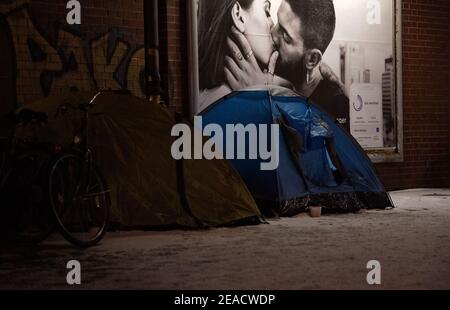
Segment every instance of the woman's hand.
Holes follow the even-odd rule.
[[[227,56],[225,60],[225,75],[229,86],[235,91],[249,87],[259,85],[278,85],[283,86],[290,85],[290,83],[274,75],[279,54],[276,50],[272,55],[269,62],[268,69],[263,72],[260,68],[254,55],[250,45],[246,37],[233,26],[232,31],[232,37],[238,43],[236,44],[231,38],[227,38],[227,41],[232,57]]]

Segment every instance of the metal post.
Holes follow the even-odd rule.
[[[158,0],[144,0],[144,22],[145,44],[145,77],[146,99],[156,103],[159,102],[159,98],[161,91],[161,80],[159,70],[159,29]]]

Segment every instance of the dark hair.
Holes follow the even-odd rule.
[[[302,26],[302,35],[305,47],[309,49],[316,48],[320,50],[324,54],[333,38],[336,25],[336,17],[334,5],[332,0],[285,0],[290,5],[293,12],[296,15],[300,18]]]
[[[221,85],[225,82],[224,70],[225,64],[225,58],[228,53],[227,38],[230,32],[233,22],[231,14],[231,10],[236,3],[240,4],[242,8],[247,9],[252,5],[253,0],[200,0],[198,11],[198,39],[200,86],[200,90],[215,88]]]

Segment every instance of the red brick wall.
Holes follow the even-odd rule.
[[[0,115],[5,114],[9,112],[15,108],[16,96],[14,78],[15,80],[15,64],[14,66],[15,58],[14,51],[8,48],[11,43],[11,39],[7,30],[7,26],[5,21],[0,21],[0,89],[1,99],[4,104],[0,104]],[[0,128],[3,126],[0,124]]]
[[[380,164],[376,166],[380,176],[388,189],[396,189],[416,187],[450,187],[450,96],[450,35],[449,31],[450,1],[446,0],[429,1],[425,0],[403,0],[403,73],[405,162]],[[187,46],[186,0],[165,0],[161,27],[162,59],[167,59],[167,66],[163,65],[162,75],[166,82],[166,87],[171,103],[177,110],[186,112],[189,106],[187,68],[188,63]],[[87,40],[112,27],[119,27],[122,38],[134,46],[143,44],[142,0],[83,0],[83,24],[78,30],[85,35]],[[38,24],[52,37],[56,36],[53,26],[54,21],[64,22],[66,12],[65,1],[32,0],[30,8]],[[97,76],[108,86],[112,83],[110,77],[112,69],[101,64],[98,68]],[[5,12],[6,3],[21,2],[15,0],[4,1],[0,4],[0,12]],[[100,55],[98,61],[103,61],[104,55]]]
[[[82,6],[82,24],[75,27],[89,39],[95,38],[100,33],[106,32],[112,27],[116,27],[120,29],[124,40],[132,42],[140,42],[142,45],[144,41],[144,25],[143,0],[85,0],[80,2]],[[63,0],[59,1],[51,0],[34,0],[30,2],[31,12],[40,26],[44,28],[51,36],[55,35],[54,30],[54,22],[65,23],[67,12],[66,5],[67,1]]]
[[[45,65],[30,67],[38,67],[30,78],[26,72],[18,73],[18,97],[19,105],[39,98],[44,95],[37,80],[42,68],[58,71],[63,67],[57,60],[57,50],[53,50],[52,46],[57,45],[58,29],[55,25],[59,25],[74,31],[82,36],[82,41],[86,43],[115,28],[118,38],[128,44],[129,52],[135,50],[144,44],[144,25],[143,0],[86,0],[80,1],[82,5],[82,25],[67,27],[65,22],[68,11],[64,0],[1,0],[0,5],[0,13],[7,14],[23,3],[29,4],[27,11],[49,44],[43,48],[49,53],[54,53],[52,60],[48,60]],[[168,0],[161,2],[161,48],[164,53],[161,57],[163,62],[161,74],[165,83],[164,88],[169,98],[169,104],[181,112],[186,112],[188,107],[187,103],[186,73],[187,63],[186,0]],[[98,55],[98,59],[92,59],[93,67],[96,71],[92,82],[83,72],[82,77],[70,77],[70,81],[83,79],[83,83],[75,83],[80,90],[87,90],[95,88],[118,88],[111,77],[114,66],[106,68],[105,59],[105,50],[102,55]],[[26,33],[16,43],[20,46],[19,53],[26,53]],[[118,47],[120,53],[113,60],[115,66],[127,52],[124,45]],[[137,56],[133,70],[138,71],[137,66],[142,66],[141,58]],[[135,94],[139,94],[138,85],[134,85],[131,89]],[[58,89],[57,93],[65,92],[61,85]],[[100,44],[104,51],[107,44]],[[87,59],[78,62],[89,62]]]
[[[449,45],[450,37],[450,1],[446,0],[431,1],[425,0],[403,0],[403,51],[404,127],[405,163],[390,163],[375,165],[380,177],[388,189],[399,189],[421,187],[450,187],[450,49]],[[177,71],[175,76],[177,87],[176,104],[188,103],[187,87],[182,87],[188,84],[186,73],[187,60],[185,39],[186,35],[186,27],[185,20],[182,15],[185,11],[185,0],[168,0],[168,14],[169,18],[168,31],[170,35],[169,44],[169,55],[171,63]]]
[[[144,52],[144,25],[143,0],[81,0],[81,25],[67,26],[66,16],[69,11],[64,0],[1,0],[0,11],[12,37],[12,46],[0,47],[4,49],[14,50],[16,58],[16,82],[17,104],[20,106],[49,95],[63,94],[74,88],[83,91],[91,91],[101,89],[116,89],[129,88],[136,96],[144,96],[143,88]],[[31,41],[34,49],[29,49]]]
[[[431,1],[423,0],[403,0],[403,91],[405,162],[398,164],[393,163],[377,165],[379,174],[386,186],[391,189],[396,189],[418,187],[450,187],[450,43],[450,1],[446,0]]]

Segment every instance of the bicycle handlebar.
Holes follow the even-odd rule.
[[[75,106],[68,102],[65,102],[58,106],[55,117],[59,116],[60,112],[64,114],[68,108],[72,110],[77,110],[86,111],[87,108],[90,108],[94,106],[95,104],[95,100],[104,92],[100,91],[87,103],[82,103],[77,106]]]

